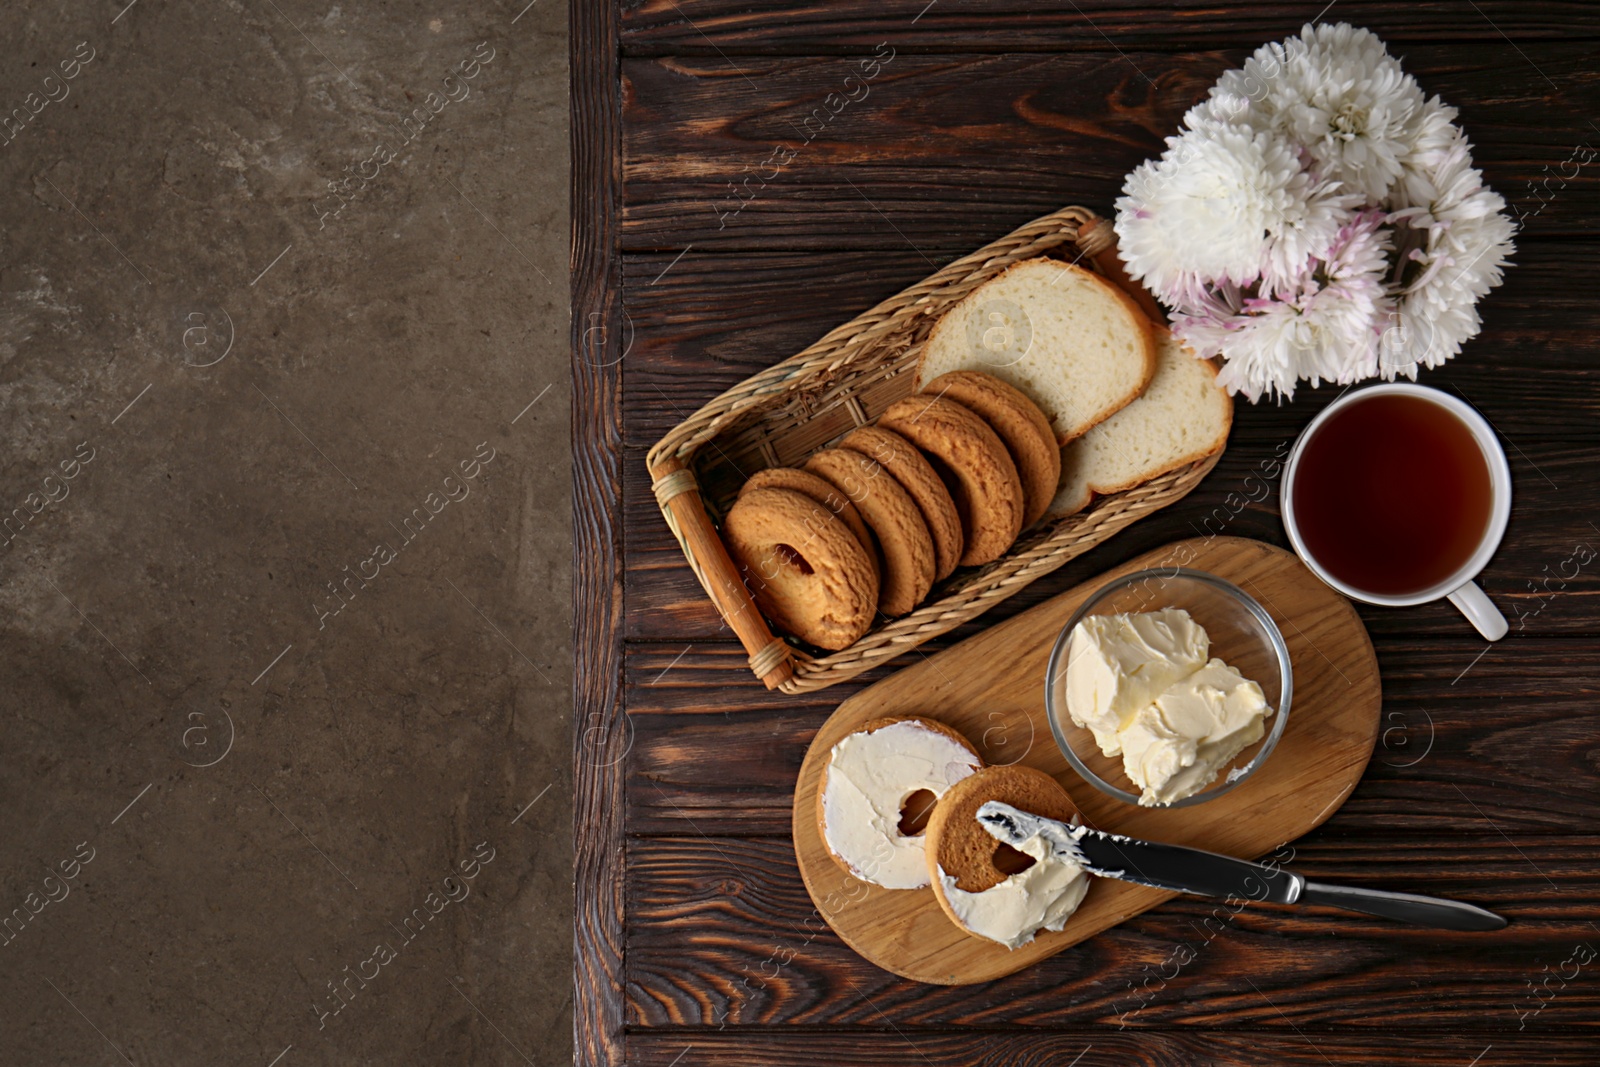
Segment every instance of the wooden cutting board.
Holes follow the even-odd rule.
[[[887,890],[853,878],[831,859],[820,837],[816,798],[827,756],[837,741],[869,720],[889,714],[914,714],[940,720],[962,731],[989,764],[1025,763],[1051,773],[1068,789],[1089,825],[1145,839],[1176,843],[1247,858],[1260,858],[1322,823],[1352,791],[1367,765],[1379,730],[1381,696],[1377,664],[1370,640],[1352,604],[1313,575],[1293,554],[1255,540],[1217,537],[1183,541],[1155,550],[875,684],[842,703],[814,737],[799,774],[794,801],[794,841],[801,874],[819,913],[849,946],[876,965],[908,978],[938,985],[990,981],[1061,951],[1175,895],[1114,880],[1095,878],[1082,905],[1060,933],[1045,932],[1015,951],[960,930],[942,913],[932,890]],[[1250,779],[1220,798],[1184,809],[1142,809],[1111,798],[1078,779],[1060,753],[1045,718],[1044,686],[1049,650],[1081,601],[1113,578],[1139,569],[1180,565],[1218,575],[1243,588],[1273,616],[1290,650],[1295,687],[1289,719],[1275,752]]]

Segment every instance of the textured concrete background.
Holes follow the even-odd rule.
[[[0,1062],[8,1064],[544,1064],[570,1061],[569,582],[565,11],[556,0],[362,4],[309,0],[54,0],[5,6],[0,64],[0,222],[0,918]]]

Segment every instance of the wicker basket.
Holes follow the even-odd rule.
[[[934,587],[925,603],[907,616],[879,623],[846,650],[816,654],[772,635],[716,531],[713,519],[726,513],[747,475],[765,467],[794,465],[859,426],[872,423],[889,404],[913,391],[915,366],[927,336],[944,312],[977,287],[1018,261],[1051,253],[1091,267],[1126,288],[1160,322],[1160,310],[1143,289],[1129,282],[1116,256],[1111,225],[1083,208],[1067,207],[1031,222],[974,253],[960,259],[836,329],[800,353],[742,381],[675,427],[650,450],[647,459],[659,505],[698,579],[750,655],[751,670],[769,687],[792,693],[814,691],[855,676],[969,620],[1141,518],[1189,493],[1216,463],[1217,454],[1124,492],[1096,499],[1085,511],[1026,529],[1005,556],[978,569],[961,569]]]

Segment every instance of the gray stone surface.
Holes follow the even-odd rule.
[[[555,1],[354,4],[314,0],[56,0],[5,6],[0,64],[0,192],[0,604],[0,1006],[0,1063],[12,1064],[544,1064],[570,1061],[570,717],[566,11]]]

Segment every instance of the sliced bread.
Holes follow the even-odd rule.
[[[1062,449],[1061,485],[1046,514],[1056,517],[1072,514],[1087,506],[1093,495],[1119,492],[1215,453],[1225,445],[1233,412],[1232,398],[1216,383],[1217,369],[1211,361],[1198,359],[1164,328],[1157,328],[1159,358],[1155,375],[1140,397]]]
[[[1074,439],[1133,400],[1146,386],[1155,370],[1154,328],[1127,293],[1094,273],[1060,261],[1041,257],[1016,263],[963,298],[940,319],[929,336],[918,367],[916,387],[919,391],[940,375],[959,370],[978,370],[992,374],[1022,391],[1045,411],[1060,444]]]

